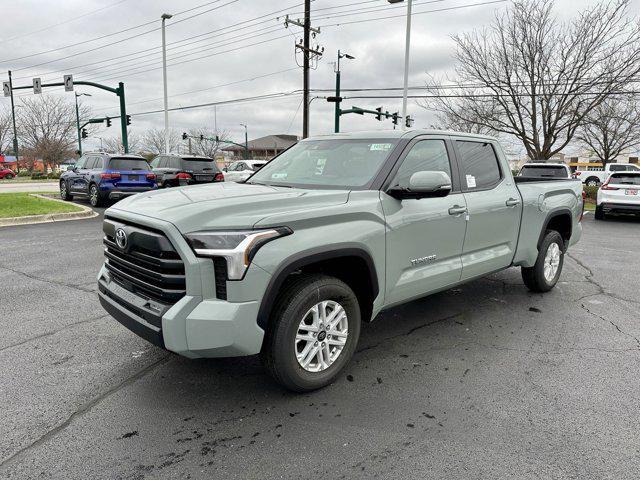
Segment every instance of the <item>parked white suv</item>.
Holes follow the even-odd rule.
[[[225,181],[230,182],[240,182],[245,180],[267,163],[267,161],[261,160],[243,160],[234,162],[225,170],[223,168],[223,173]]]
[[[599,220],[605,219],[606,215],[612,213],[627,213],[640,214],[640,170],[632,172],[630,171],[613,173],[601,187],[598,191],[595,218]]]
[[[594,170],[577,170],[575,173],[575,177],[581,180],[584,185],[591,186],[597,186],[602,184],[609,176],[611,174],[615,172],[624,172],[628,171],[635,172],[640,172],[640,167],[634,164],[614,163],[608,163],[604,169]]]

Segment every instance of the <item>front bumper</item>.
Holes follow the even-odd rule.
[[[196,257],[176,227],[171,224],[129,213],[124,218],[108,212],[107,221],[123,221],[141,228],[147,228],[163,232],[170,241],[183,260],[186,280],[186,294],[174,304],[164,304],[131,291],[111,274],[104,264],[98,276],[99,298],[104,309],[122,325],[153,344],[189,358],[227,357],[252,355],[260,352],[265,332],[256,324],[260,302],[271,276],[259,267],[252,265],[241,282],[228,282],[227,300],[216,299],[214,267],[212,260]]]

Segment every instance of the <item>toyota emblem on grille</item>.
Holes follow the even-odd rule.
[[[121,228],[118,228],[115,233],[115,239],[117,244],[119,248],[124,249],[126,248],[127,242],[127,235],[125,231]]]

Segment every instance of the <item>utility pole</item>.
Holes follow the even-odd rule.
[[[91,94],[85,93],[79,94],[76,92],[74,92],[75,97],[76,117],[77,128],[78,142],[78,152],[79,156],[82,156],[82,140],[80,123],[79,112],[78,97],[83,96],[92,96]]]
[[[249,157],[248,139],[248,135],[247,126],[246,124],[239,124],[244,127],[245,131],[245,143],[244,148],[245,146],[244,156],[245,160],[250,158]]]
[[[8,73],[11,103],[12,116],[13,126],[13,146],[14,154],[16,158],[16,168],[19,169],[18,146],[17,131],[16,127],[15,110],[13,92],[12,77],[12,73],[9,69]]]
[[[168,109],[167,76],[166,53],[166,45],[165,24],[166,20],[172,18],[173,15],[165,13],[161,15],[162,25],[161,23],[162,36],[162,50],[163,72],[164,101],[164,113],[165,147],[165,153],[169,154],[169,130]]]
[[[310,44],[311,38],[320,33],[320,28],[315,28],[311,26],[311,0],[305,0],[304,21],[290,19],[287,14],[284,25],[286,29],[290,23],[303,28],[303,40],[295,45],[296,50],[301,49],[303,56],[303,128],[303,134],[302,138],[307,138],[309,133],[309,94],[310,84],[309,73],[311,60],[315,58],[319,59],[323,54],[325,48],[318,46],[312,47]]]

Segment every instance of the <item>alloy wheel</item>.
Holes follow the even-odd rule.
[[[544,274],[545,280],[549,283],[553,281],[558,271],[560,263],[561,253],[559,245],[556,243],[551,243],[548,248],[545,256],[544,265]]]
[[[309,309],[300,322],[296,336],[294,346],[298,363],[305,370],[309,372],[320,372],[329,368],[337,359],[345,348],[348,335],[348,319],[345,310],[338,302],[327,300],[318,303]]]

